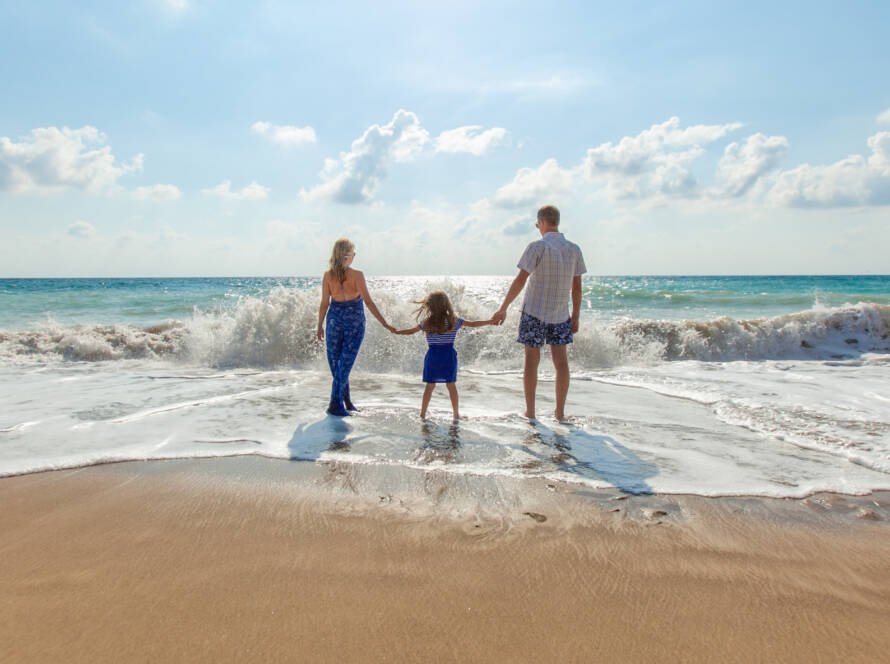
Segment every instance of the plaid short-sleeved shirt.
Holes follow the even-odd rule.
[[[548,232],[539,240],[529,244],[516,266],[531,274],[526,286],[522,309],[526,313],[547,323],[555,324],[564,322],[570,318],[568,306],[573,278],[586,272],[586,268],[580,246],[566,240],[562,233]]]

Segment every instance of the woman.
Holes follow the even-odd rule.
[[[350,411],[358,410],[350,400],[349,375],[355,361],[364,336],[365,328],[365,303],[373,316],[389,331],[395,330],[386,321],[375,305],[368,291],[364,275],[351,267],[355,254],[355,247],[349,239],[341,238],[335,242],[329,263],[329,269],[323,276],[321,301],[316,335],[319,341],[326,341],[327,358],[333,378],[330,402],[326,413],[337,416],[348,416]],[[326,330],[322,325],[326,319]]]

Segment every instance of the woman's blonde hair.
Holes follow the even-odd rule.
[[[340,284],[344,283],[346,279],[346,271],[345,262],[348,255],[354,253],[354,244],[349,240],[345,238],[340,238],[334,244],[329,262],[330,271]]]
[[[455,315],[449,297],[443,290],[431,291],[424,299],[414,302],[420,305],[416,312],[416,316],[422,330],[436,334],[443,334],[453,329],[455,324]]]

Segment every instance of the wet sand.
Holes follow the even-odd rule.
[[[890,495],[859,497],[824,495],[801,500],[634,496],[537,483],[520,488],[482,479],[474,490],[449,486],[432,472],[417,479],[425,489],[417,500],[356,476],[344,466],[240,458],[128,463],[0,479],[0,662],[221,661],[385,661],[884,662],[890,647]],[[497,510],[477,508],[496,495]]]

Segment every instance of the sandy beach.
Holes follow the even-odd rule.
[[[523,488],[479,480],[475,493],[501,492],[499,510],[452,509],[455,488],[434,473],[426,473],[427,499],[415,502],[387,493],[339,464],[294,464],[243,458],[206,460],[134,462],[0,479],[0,660],[20,662],[189,661],[690,661],[876,662],[885,657],[890,645],[890,495],[854,497],[825,494],[799,500],[649,496],[583,491],[569,485],[527,483]]]

